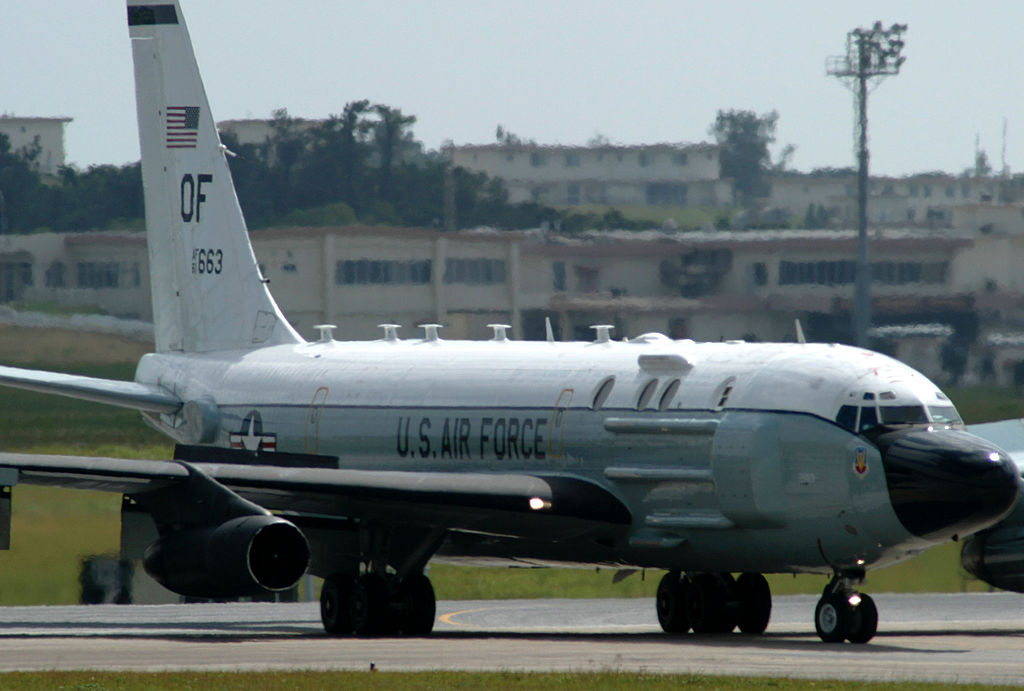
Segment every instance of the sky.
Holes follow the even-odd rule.
[[[708,131],[718,110],[778,111],[775,156],[788,143],[797,147],[789,167],[799,170],[854,166],[854,99],[849,86],[825,73],[826,58],[845,53],[847,32],[879,22],[907,24],[902,72],[877,84],[869,96],[871,174],[897,176],[926,171],[958,173],[973,165],[976,140],[997,171],[1002,169],[1005,120],[1005,161],[1011,172],[1024,171],[1024,48],[1021,44],[1024,4],[1016,0],[963,2],[944,0],[831,1],[651,0],[302,0],[181,0],[215,119],[263,118],[282,106],[294,117],[319,118],[341,112],[346,102],[366,98],[418,117],[412,132],[430,150],[451,139],[456,145],[493,143],[497,125],[541,144],[582,145],[598,134],[623,145],[711,141]],[[138,160],[133,74],[124,3],[118,0],[0,0],[0,112],[20,116],[65,116],[73,118],[66,131],[67,160],[80,167]]]

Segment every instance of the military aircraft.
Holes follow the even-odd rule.
[[[433,323],[418,338],[399,338],[397,325],[384,324],[382,338],[367,343],[334,340],[332,325],[320,326],[320,339],[307,343],[286,320],[258,269],[179,5],[127,0],[134,61],[156,349],[141,359],[132,382],[0,367],[0,383],[140,410],[147,423],[176,440],[175,461],[1,454],[0,486],[33,483],[122,492],[122,543],[127,554],[144,553],[144,566],[162,585],[189,597],[231,597],[289,588],[307,571],[324,578],[320,601],[323,626],[330,634],[427,634],[435,622],[435,595],[424,569],[432,558],[468,563],[665,569],[655,600],[658,619],[667,632],[765,632],[772,608],[766,573],[820,573],[832,576],[813,614],[816,632],[826,641],[866,642],[876,633],[878,614],[871,597],[856,590],[866,572],[995,524],[1012,508],[1020,492],[1017,468],[998,447],[966,432],[953,405],[937,386],[909,367],[875,352],[832,344],[697,343],[650,333],[617,342],[607,326],[597,325],[593,342],[512,341],[500,324],[489,341],[446,341]]]

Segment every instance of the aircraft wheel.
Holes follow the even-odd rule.
[[[860,644],[866,643],[873,638],[877,631],[878,617],[877,608],[872,598],[865,594],[859,594],[860,602],[853,611],[852,626],[847,638],[851,643]]]
[[[666,633],[686,633],[690,627],[687,615],[687,599],[688,581],[680,575],[679,571],[670,571],[664,575],[659,584],[656,597],[656,607],[658,619],[661,626]]]
[[[736,584],[736,594],[740,602],[740,606],[737,624],[742,633],[757,635],[764,633],[769,623],[772,607],[772,599],[769,585],[765,577],[760,574],[743,573],[738,577]]]
[[[853,609],[848,600],[850,594],[836,593],[825,593],[818,602],[815,612],[815,626],[817,634],[825,642],[840,642],[844,640],[850,635],[853,625]]]
[[[702,573],[695,576],[689,586],[686,600],[687,604],[686,611],[689,622],[695,633],[722,633],[731,631],[735,624],[728,608],[729,591],[732,584],[730,575],[728,580],[717,574]]]
[[[390,609],[390,601],[388,585],[385,579],[377,574],[368,573],[362,575],[355,581],[350,600],[350,614],[353,630],[357,636],[369,636],[390,633],[394,630]]]
[[[331,635],[350,635],[353,631],[351,612],[351,600],[353,585],[353,579],[345,574],[335,574],[325,579],[322,586],[320,598],[320,612],[324,630]]]
[[[430,581],[426,575],[421,573],[411,575],[402,581],[398,593],[402,608],[401,622],[399,627],[404,634],[418,636],[426,635],[431,632],[435,621],[436,609],[436,603],[435,594]]]

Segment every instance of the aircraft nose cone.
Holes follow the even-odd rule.
[[[1014,506],[1020,490],[1019,471],[1008,455],[993,444],[961,430],[915,430],[891,432],[879,438],[891,502],[900,521],[913,535],[932,540],[944,540],[956,535],[970,534],[998,521]]]

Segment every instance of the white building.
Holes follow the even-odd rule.
[[[251,233],[259,264],[285,314],[307,338],[317,338],[314,324],[335,323],[339,339],[378,338],[380,323],[402,323],[401,337],[418,337],[418,324],[443,323],[442,338],[490,338],[489,323],[510,323],[512,338],[544,339],[546,318],[551,318],[557,338],[588,340],[593,324],[612,324],[619,339],[657,330],[673,337],[710,341],[738,339],[779,340],[794,339],[794,319],[800,319],[809,339],[831,341],[850,339],[857,234],[851,230],[672,232],[588,232],[565,236],[538,230],[509,232],[486,229],[452,232],[427,229],[358,226],[339,228],[278,228]],[[1019,207],[1006,207],[1001,215],[983,205],[960,230],[884,229],[870,233],[875,325],[942,324],[971,349],[968,373],[988,369],[998,382],[1013,381],[1023,357],[1008,345],[1024,341],[1024,282],[1017,258],[1024,256],[1024,215]],[[115,315],[150,319],[145,238],[140,232],[7,236],[0,244],[0,299],[94,305]],[[912,359],[913,366],[942,379],[939,342],[902,343],[891,329],[883,348]]]
[[[589,204],[615,206],[688,205],[719,206],[732,204],[732,182],[720,178],[719,147],[709,144],[659,144],[643,146],[543,146],[532,144],[491,144],[475,146],[454,146],[447,149],[453,165],[504,180],[510,203],[533,202],[558,206]]]
[[[73,120],[66,117],[19,117],[4,114],[0,116],[0,132],[8,138],[11,151],[15,153],[32,151],[38,145],[38,153],[31,163],[36,172],[48,175],[56,175],[60,167],[64,166],[66,158],[65,141],[65,125]]]
[[[868,222],[873,225],[901,226],[954,227],[953,211],[960,206],[999,202],[1000,180],[992,177],[972,177],[937,174],[921,174],[899,178],[871,177],[868,186]],[[770,192],[764,203],[773,208],[785,209],[792,218],[803,219],[812,206],[818,214],[818,207],[828,215],[830,227],[854,227],[857,222],[857,174],[839,172],[834,173],[779,173],[768,176]]]

